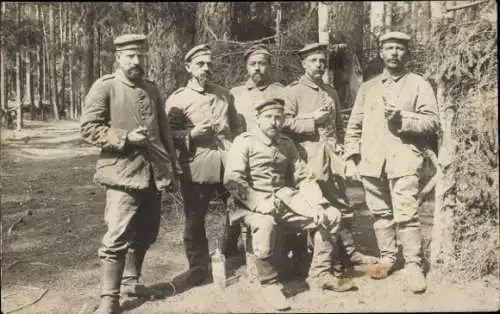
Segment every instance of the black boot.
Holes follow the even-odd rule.
[[[153,299],[161,296],[161,292],[154,289],[149,288],[139,283],[139,279],[141,275],[142,267],[144,259],[147,249],[146,247],[138,247],[134,248],[130,248],[125,256],[125,266],[123,276],[121,283],[121,290],[122,294],[131,297],[141,297]]]
[[[98,314],[116,314],[120,313],[120,307],[119,303],[120,293],[120,284],[124,268],[124,260],[114,261],[112,260],[102,259],[100,260],[101,268],[101,288],[100,295],[101,299],[100,304],[98,308],[95,313]]]

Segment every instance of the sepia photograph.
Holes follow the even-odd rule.
[[[497,0],[425,1],[98,2],[0,2],[0,214],[1,314],[334,313],[413,312],[496,312],[500,310],[500,248]]]

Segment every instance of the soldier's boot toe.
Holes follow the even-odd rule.
[[[377,264],[379,260],[380,259],[374,256],[368,255],[367,255],[357,251],[356,251],[350,256],[350,260],[354,265],[371,264]]]
[[[100,300],[100,303],[98,307],[94,313],[97,314],[119,314],[120,312],[120,307],[119,298],[118,298],[114,296],[102,296]]]
[[[370,278],[378,280],[387,278],[390,274],[395,263],[384,258],[379,258],[378,263],[373,265],[373,269],[370,272]]]
[[[357,289],[357,287],[354,281],[350,279],[341,277],[334,276],[328,273],[324,273],[313,277],[309,277],[307,281],[310,289],[314,291],[329,290],[337,292],[344,292]]]
[[[263,286],[262,287],[262,295],[264,299],[268,304],[272,306],[274,310],[283,311],[289,310],[291,308],[285,296],[282,291],[282,286],[278,283],[275,283]]]
[[[416,294],[422,293],[426,291],[427,287],[426,280],[423,271],[420,266],[415,263],[411,263],[405,266],[405,268],[407,289],[411,291]]]
[[[143,284],[135,283],[126,283],[128,284],[123,284],[121,287],[121,292],[123,296],[130,297],[145,298],[153,300],[156,299],[161,298],[164,293],[162,291],[149,287],[144,286]]]

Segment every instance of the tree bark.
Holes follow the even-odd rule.
[[[41,111],[41,119],[43,120],[44,111],[43,108],[43,99],[44,93],[43,89],[45,77],[42,77],[43,73],[44,73],[43,66],[44,63],[42,59],[43,57],[43,42],[42,42],[36,46],[36,57],[37,67],[36,71],[37,85],[37,91],[38,101],[34,103],[38,111]],[[36,16],[40,29],[42,29],[42,24],[40,4],[36,4]]]
[[[0,36],[0,48],[1,52],[0,69],[0,108],[4,110],[7,108],[8,99],[7,90],[7,69],[6,65],[7,61],[7,55],[6,48],[3,42],[3,36]],[[0,19],[4,19],[5,9],[5,2],[2,2],[1,7],[0,15]]]
[[[149,37],[149,77],[156,82],[162,92],[162,96],[165,98],[176,89],[183,85],[187,82],[188,76],[184,67],[184,63],[178,61],[183,59],[186,52],[193,47],[195,30],[191,17],[196,13],[196,7],[200,3],[187,3],[183,6],[175,5],[176,3],[162,2],[157,4],[156,14],[164,18],[158,19],[156,27],[165,31],[160,32],[152,31]],[[165,46],[166,41],[170,44]]]
[[[419,18],[420,2],[418,1],[412,1],[411,4],[411,25],[410,27],[411,31],[411,35],[414,40],[414,42],[419,42],[420,38],[419,29]]]
[[[49,13],[49,35],[50,39],[49,58],[49,65],[51,80],[50,79],[51,100],[53,108],[53,116],[54,120],[59,121],[59,109],[57,87],[57,76],[55,48],[57,47],[56,42],[54,14],[55,16],[55,4],[50,4]]]
[[[26,76],[25,80],[26,88],[26,93],[25,95],[31,111],[31,119],[34,119],[35,109],[33,95],[33,87],[32,82],[33,84],[32,75],[32,55],[31,53],[28,49],[26,52],[26,65],[25,70]]]
[[[74,83],[73,78],[73,69],[74,63],[73,59],[74,53],[73,30],[73,23],[69,22],[68,25],[68,39],[67,37],[68,45],[68,67],[69,101],[69,119],[75,119],[76,115],[75,114]],[[71,1],[68,5],[68,16],[71,16],[72,9],[72,5]]]
[[[330,35],[329,22],[329,5],[319,1],[318,6],[318,42],[325,43],[328,47],[330,42],[329,39]],[[330,85],[332,80],[331,65],[327,63],[327,69],[323,76],[323,83]],[[329,58],[326,59],[329,60]]]
[[[431,29],[432,25],[431,20],[431,2],[429,1],[421,1],[420,4],[421,6],[419,22],[419,31],[421,34],[421,43],[425,44],[429,41],[431,33]]]
[[[94,80],[93,73],[93,62],[94,57],[92,45],[94,41],[94,28],[93,28],[95,16],[94,8],[94,4],[86,3],[81,5],[85,6],[84,7],[84,15],[83,36],[81,41],[83,49],[83,56],[81,72],[81,87],[80,91],[81,103],[84,104],[84,99],[90,88]]]
[[[19,42],[17,43],[16,58],[16,98],[17,110],[16,129],[21,130],[23,126],[23,111],[22,90],[21,68],[23,49]],[[21,24],[21,5],[18,1],[16,4],[17,24],[19,28]]]
[[[453,211],[456,204],[455,185],[455,169],[452,164],[456,148],[456,142],[453,137],[452,124],[455,114],[455,109],[453,105],[448,105],[444,95],[445,88],[443,82],[439,81],[437,88],[437,98],[439,107],[442,133],[441,144],[439,150],[439,165],[437,171],[437,182],[435,192],[435,206],[433,222],[432,238],[430,250],[431,256],[430,261],[433,266],[440,264],[449,265],[453,260],[453,254],[454,250],[453,243]]]
[[[390,30],[392,26],[393,20],[393,12],[395,4],[395,3],[391,1],[387,1],[386,3],[385,1],[384,12],[384,22],[385,28],[386,30]]]
[[[385,28],[384,14],[385,10],[384,6],[384,2],[374,1],[373,1],[369,4],[371,4],[370,9],[370,30],[373,35],[378,38],[384,30]]]
[[[335,55],[333,67],[334,71],[333,79],[334,85],[338,92],[342,107],[345,108],[352,106],[358,89],[362,81],[362,70],[361,70],[363,51],[363,15],[364,11],[363,2],[347,2],[339,1],[329,7],[329,20],[331,36],[330,41],[331,44],[347,44],[347,48],[339,49]]]
[[[60,100],[59,102],[61,110],[66,113],[68,112],[67,108],[66,97],[65,98],[66,92],[66,63],[67,53],[66,34],[65,29],[66,7],[66,3],[60,3],[59,7],[60,25],[60,59],[61,68],[60,72],[61,76],[60,85]],[[63,118],[67,119],[68,117],[66,116]]]
[[[223,38],[232,38],[232,25],[233,19],[234,3],[230,2],[198,2],[196,16],[195,29],[196,27],[195,42],[198,43],[206,43],[211,44]]]

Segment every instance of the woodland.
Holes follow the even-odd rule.
[[[499,230],[498,161],[498,116],[497,3],[491,0],[470,1],[298,2],[1,2],[1,69],[0,96],[3,128],[23,129],[25,120],[59,121],[79,119],[84,98],[93,82],[104,74],[112,73],[115,66],[113,40],[119,35],[132,32],[147,34],[149,46],[147,62],[148,76],[156,82],[165,98],[187,82],[187,77],[182,60],[185,53],[195,44],[210,43],[216,60],[214,81],[229,88],[246,80],[243,53],[253,43],[267,43],[273,52],[274,78],[284,84],[288,84],[298,77],[302,71],[296,51],[308,43],[320,41],[329,44],[329,73],[324,79],[338,90],[347,118],[360,83],[381,72],[382,66],[378,53],[378,36],[388,30],[404,31],[412,36],[409,69],[424,76],[435,89],[440,111],[441,131],[434,154],[429,157],[434,170],[428,189],[434,191],[435,210],[432,240],[428,246],[432,264],[461,278],[470,279],[493,273],[498,275]]]

